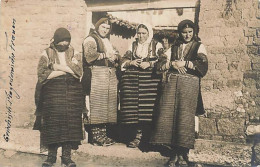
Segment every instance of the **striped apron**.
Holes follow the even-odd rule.
[[[111,67],[101,66],[95,66],[91,67],[91,69],[92,74],[91,81],[90,102],[90,124],[98,124],[113,123],[117,123],[117,88],[118,82],[116,74],[116,69]]]
[[[82,124],[82,112],[84,105],[84,96],[82,90],[82,86],[79,79],[74,78],[71,74],[67,74],[62,76],[57,77],[50,80],[43,86],[41,91],[42,97],[42,110],[43,122],[42,126],[40,140],[41,138],[41,145],[46,146],[50,144],[56,144],[64,142],[71,141],[79,142],[83,139]]]
[[[168,81],[163,85],[162,90],[162,94],[160,100],[159,109],[155,116],[155,125],[151,139],[151,143],[156,144],[163,144],[171,146],[180,146],[191,149],[194,148],[195,136],[195,119],[194,119],[197,107],[198,98],[199,92],[199,78],[195,76],[188,74],[184,75],[180,74],[176,74],[170,73],[168,76]]]
[[[144,70],[133,68],[126,70],[122,76],[120,86],[121,90],[120,95],[120,103],[121,105],[119,119],[121,124],[136,124],[140,123],[151,122],[152,120],[156,102],[157,101],[158,85],[160,81],[160,77],[152,71],[152,68]]]

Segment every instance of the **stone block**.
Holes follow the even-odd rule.
[[[223,136],[214,135],[213,137],[212,135],[212,140],[222,141],[223,140]]]
[[[256,35],[259,39],[260,37],[260,28],[257,28],[256,31]]]
[[[239,59],[237,54],[226,54],[227,62],[229,63],[238,61]]]
[[[254,37],[253,42],[254,45],[258,45],[259,47],[260,43],[260,38],[258,38]]]
[[[246,143],[246,138],[242,138],[243,136],[240,137],[240,138],[236,138],[236,135],[232,140],[232,142],[239,143]]]
[[[202,90],[209,91],[212,89],[213,89],[213,81],[209,80],[202,80],[201,84]]]
[[[258,47],[256,46],[248,46],[248,48],[247,53],[250,54],[256,54],[254,55],[258,54]]]
[[[211,119],[214,119],[221,118],[222,114],[223,113],[212,110],[207,110],[206,113],[207,117]]]
[[[243,19],[247,20],[252,18],[256,16],[256,11],[252,9],[242,9],[242,19]]]
[[[220,70],[227,69],[228,69],[228,64],[224,62],[222,63],[221,64],[220,62],[216,64],[216,69]]]
[[[199,134],[199,138],[202,139],[211,140],[212,138],[212,136],[210,135],[205,135]]]
[[[224,54],[225,53],[224,50],[225,47],[215,47],[212,46],[208,47],[208,49],[209,53],[214,54]]]
[[[222,63],[226,61],[226,56],[223,54],[211,54],[209,55],[208,56],[208,61],[211,63],[216,63],[214,64],[218,63]]]
[[[260,68],[260,63],[252,63],[252,69],[254,70],[258,70],[259,72]]]
[[[232,136],[223,136],[223,141],[230,142],[234,141],[232,140]]]
[[[245,124],[245,119],[240,118],[232,119],[225,118],[223,119],[219,119],[217,122],[218,131],[220,135],[237,136],[242,135],[244,134]]]
[[[199,133],[203,135],[213,135],[217,134],[217,130],[216,123],[215,119],[205,118],[199,118]]]
[[[238,68],[239,62],[233,62],[229,64],[228,65],[228,70],[232,71],[233,70],[238,70]]]
[[[256,81],[254,79],[250,78],[245,78],[244,81],[244,85],[248,88],[255,88],[256,86]]]
[[[227,80],[223,79],[219,79],[221,80],[217,80],[213,82],[213,89],[216,89],[223,90],[226,84]]]
[[[236,9],[240,10],[243,9],[241,10],[249,9],[250,10],[251,9],[252,11],[253,2],[250,0],[241,0],[233,2],[235,4],[236,8]]]
[[[236,46],[240,44],[240,40],[239,42],[240,38],[239,36],[235,36],[231,35],[229,36],[225,36],[225,38],[224,45],[227,46]]]
[[[253,44],[254,40],[254,37],[248,37],[247,39],[247,43],[245,44],[249,45],[253,45],[254,43]]]
[[[248,21],[248,27],[251,28],[256,28],[260,27],[260,25],[259,20],[256,20],[252,21]]]
[[[205,79],[216,80],[220,78],[221,78],[221,71],[219,70],[210,70],[212,71],[208,71],[208,72]]]
[[[245,79],[249,78],[254,79],[254,80],[259,79],[260,75],[259,77],[259,72],[254,71],[250,71],[245,73],[244,74],[244,78],[247,78]]]

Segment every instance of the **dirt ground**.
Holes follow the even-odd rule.
[[[86,153],[73,152],[72,159],[76,162],[77,166],[78,167],[100,167],[104,166],[109,167],[163,167],[166,162],[167,162],[167,158],[162,158],[160,159],[151,157],[150,159],[145,159],[137,158],[133,159],[131,158],[113,157],[101,156],[85,154]],[[17,152],[9,150],[6,150],[0,149],[0,167],[41,167],[42,162],[46,160],[47,156],[46,155]],[[197,167],[220,167],[219,165],[207,164],[197,164]],[[58,155],[57,161],[54,167],[59,167],[61,163],[60,157]]]

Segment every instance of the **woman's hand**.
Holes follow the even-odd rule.
[[[139,67],[140,63],[141,65],[142,60],[140,59],[136,59],[132,61],[131,60],[130,65],[137,67]]]
[[[181,67],[177,69],[179,73],[184,74],[186,74],[187,69],[185,67]]]
[[[176,66],[177,64],[178,68],[185,67],[185,63],[187,62],[183,61],[176,61]]]
[[[186,74],[187,69],[185,67],[185,61],[172,61],[171,63],[172,67],[176,69],[176,71],[177,69],[179,73],[182,74]]]
[[[150,63],[148,62],[142,62],[141,61],[140,66],[142,69],[146,69],[146,68],[150,67]]]

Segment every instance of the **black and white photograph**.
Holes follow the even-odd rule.
[[[0,137],[0,167],[153,167],[260,167],[260,0],[0,0]]]

